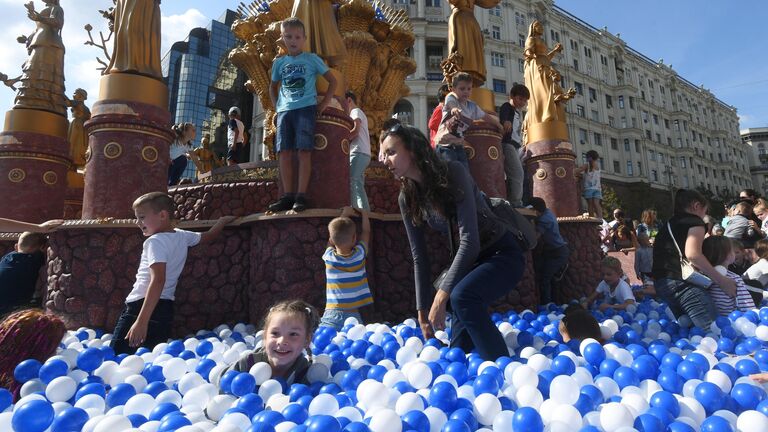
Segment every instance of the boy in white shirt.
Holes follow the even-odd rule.
[[[616,258],[611,256],[606,256],[601,263],[601,268],[603,275],[603,279],[593,293],[587,298],[586,302],[587,306],[592,306],[598,297],[604,297],[603,303],[599,306],[599,310],[603,311],[609,308],[624,310],[629,305],[635,303],[635,299],[630,286],[622,277],[624,273],[621,266],[621,262]]]
[[[152,347],[168,339],[173,321],[173,303],[177,284],[187,256],[188,248],[201,243],[210,242],[218,236],[226,224],[234,220],[235,216],[223,216],[206,233],[197,233],[174,228],[174,204],[171,196],[161,192],[153,192],[141,196],[133,202],[133,207],[139,228],[147,239],[144,244],[135,284],[126,299],[126,305],[116,324],[111,345],[116,354],[127,353],[132,354],[139,346]]]

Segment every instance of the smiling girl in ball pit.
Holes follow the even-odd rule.
[[[399,204],[413,256],[418,320],[425,338],[433,337],[435,331],[444,329],[447,308],[450,302],[452,310],[452,335],[451,346],[462,348],[466,353],[476,348],[481,357],[491,361],[509,354],[504,339],[487,312],[490,303],[514,289],[522,274],[525,261],[520,245],[493,214],[467,169],[459,162],[443,162],[430,147],[427,138],[417,129],[396,123],[385,133],[382,145],[385,166],[401,181]],[[459,233],[458,246],[450,268],[440,284],[431,306],[427,302],[431,295],[430,267],[425,235],[425,224],[443,233],[448,233],[451,228],[450,220],[455,220]]]
[[[225,371],[249,372],[257,363],[268,363],[271,369],[271,378],[279,377],[285,379],[288,385],[295,383],[308,384],[306,377],[311,361],[311,353],[309,347],[313,334],[319,323],[319,316],[315,308],[306,302],[299,300],[292,300],[279,303],[271,307],[264,321],[263,332],[263,344],[259,348],[245,354],[235,363]],[[305,349],[310,357],[303,356]]]

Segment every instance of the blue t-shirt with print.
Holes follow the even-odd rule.
[[[280,82],[280,89],[276,108],[277,112],[294,110],[317,104],[316,76],[325,74],[329,69],[319,56],[313,53],[304,52],[296,56],[285,55],[276,59],[272,65],[272,82]]]

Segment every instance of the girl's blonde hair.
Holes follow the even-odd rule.
[[[656,210],[652,209],[644,209],[641,215],[641,222],[649,226],[649,227],[654,224],[656,223],[657,218],[657,214]]]

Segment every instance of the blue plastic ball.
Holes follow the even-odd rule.
[[[455,419],[453,420],[449,420],[445,423],[441,429],[441,432],[470,432],[472,431],[468,425],[462,420]]]
[[[307,419],[306,423],[308,432],[340,432],[342,428],[339,422],[335,417],[328,415],[316,415]]]
[[[700,402],[705,409],[708,415],[711,415],[712,413],[721,409],[725,406],[725,395],[721,389],[716,384],[708,382],[701,382],[696,387],[694,391],[694,396],[696,400]]]
[[[658,391],[651,396],[649,403],[651,407],[658,407],[663,409],[669,413],[673,418],[677,418],[680,414],[680,406],[678,401],[674,394],[668,391]]]
[[[200,360],[195,368],[195,372],[207,380],[209,379],[210,371],[216,366],[216,362],[210,359],[205,358]]]
[[[163,417],[157,430],[159,432],[169,432],[174,431],[184,426],[187,426],[192,424],[190,420],[186,418],[183,414],[179,413],[178,414],[174,414]]]
[[[63,410],[56,415],[51,426],[51,432],[63,432],[78,431],[82,429],[82,428],[89,419],[89,417],[86,411],[80,408],[74,407],[70,407]]]
[[[745,383],[739,383],[733,387],[730,394],[731,396],[742,410],[754,410],[764,397],[764,391],[762,394],[758,387]]]
[[[542,419],[539,413],[534,409],[530,407],[524,407],[517,410],[514,414],[512,421],[513,430],[517,431],[538,432],[542,432],[544,428]]]
[[[449,415],[449,420],[459,420],[465,423],[469,428],[469,430],[474,431],[478,428],[478,422],[473,413],[472,408],[459,408]]]
[[[132,423],[131,424],[134,428],[138,428],[139,427],[148,421],[147,418],[142,415],[138,414],[127,415],[128,420]]]
[[[284,407],[281,413],[286,420],[293,422],[297,424],[302,424],[307,420],[308,416],[308,412],[304,407],[297,403],[290,403]]]
[[[606,354],[604,348],[598,343],[589,343],[584,349],[583,355],[585,360],[589,363],[596,366],[601,364],[606,358]]]
[[[365,423],[361,422],[351,422],[351,423],[344,427],[343,432],[370,432],[370,428]]]
[[[42,364],[37,360],[33,359],[25,360],[18,364],[14,370],[14,377],[16,381],[23,384],[24,383],[35,378],[38,378],[39,374]]]
[[[429,404],[442,410],[445,412],[451,412],[456,404],[458,398],[456,388],[451,383],[445,382],[439,382],[432,387],[429,393],[428,400]],[[491,377],[492,382],[496,385],[496,381]]]
[[[712,416],[705,419],[702,423],[700,429],[701,432],[733,432],[733,428],[728,420],[718,416]]]
[[[561,375],[570,375],[575,372],[576,366],[573,361],[569,357],[562,355],[558,355],[553,359],[551,364],[551,368],[556,374]]]
[[[105,400],[108,407],[111,408],[124,405],[130,398],[136,395],[136,390],[131,384],[121,383],[110,389],[106,396]]]
[[[430,425],[428,417],[421,411],[414,410],[408,412],[402,416],[403,421],[407,424],[409,428],[418,432],[430,432]]]
[[[634,428],[639,432],[665,432],[665,427],[660,419],[650,414],[640,414],[635,420],[634,424]]]
[[[284,416],[280,413],[275,411],[267,410],[263,410],[255,415],[252,419],[253,423],[260,422],[266,423],[274,427],[285,420]]]
[[[264,403],[261,397],[257,394],[251,393],[244,396],[238,399],[235,405],[235,407],[243,410],[249,418],[253,417],[264,409]]]
[[[47,360],[40,368],[39,373],[39,378],[46,384],[50,383],[54,379],[61,376],[65,376],[68,372],[69,368],[68,364],[63,360],[59,359]]]
[[[245,372],[241,372],[235,376],[232,380],[230,384],[230,389],[232,394],[239,397],[253,392],[256,386],[256,381],[254,376],[249,373]]]
[[[13,413],[11,422],[14,430],[28,432],[43,432],[51,425],[54,419],[54,411],[52,405],[46,401],[37,399],[29,401],[17,408]]]
[[[3,412],[7,408],[13,403],[13,396],[11,392],[4,388],[0,388],[0,412]]]
[[[637,373],[631,368],[625,366],[621,366],[615,370],[613,378],[619,386],[622,389],[629,386],[639,386],[640,380]]]
[[[178,407],[172,403],[165,402],[157,405],[150,411],[149,420],[152,421],[156,420],[159,421],[166,415],[173,412],[179,411]]]
[[[97,348],[88,348],[78,354],[76,362],[78,368],[86,372],[91,372],[95,370],[103,363],[104,359],[104,352]]]

